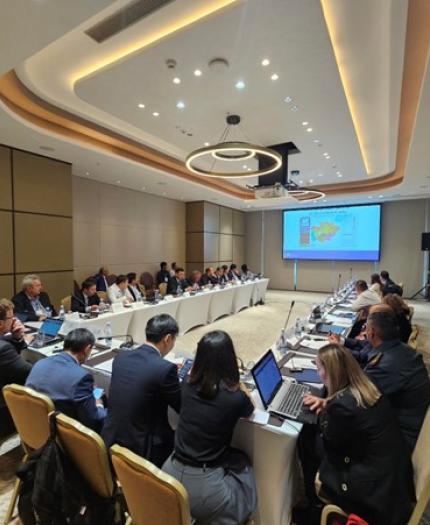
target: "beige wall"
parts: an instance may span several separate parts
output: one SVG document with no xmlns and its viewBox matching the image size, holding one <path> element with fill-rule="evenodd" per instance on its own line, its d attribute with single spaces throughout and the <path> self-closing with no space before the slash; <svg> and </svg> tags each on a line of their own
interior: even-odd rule
<svg viewBox="0 0 430 525">
<path fill-rule="evenodd" d="M 422 285 L 424 265 L 424 256 L 421 250 L 421 232 L 426 231 L 426 207 L 430 202 L 424 200 L 418 200 L 391 202 L 384 203 L 382 209 L 381 244 L 381 260 L 377 263 L 360 262 L 302 261 L 297 262 L 297 289 L 307 291 L 330 291 L 337 286 L 338 276 L 342 273 L 342 282 L 349 277 L 351 269 L 357 277 L 368 280 L 371 273 L 384 269 L 389 271 L 395 281 L 404 283 L 406 297 L 414 294 Z M 284 261 L 281 254 L 282 240 L 282 210 L 271 211 L 246 213 L 246 221 L 245 252 L 248 265 L 255 271 L 262 271 L 271 279 L 270 287 L 274 289 L 294 289 L 294 261 Z"/>
<path fill-rule="evenodd" d="M 245 217 L 243 212 L 204 201 L 186 203 L 186 222 L 187 238 L 186 269 L 188 273 L 195 269 L 203 270 L 210 265 L 215 267 L 225 264 L 230 265 L 233 261 L 239 265 L 244 262 L 245 248 Z"/>
<path fill-rule="evenodd" d="M 10 298 L 19 290 L 22 277 L 29 273 L 39 273 L 45 287 L 55 305 L 59 304 L 61 298 L 70 293 L 73 284 L 71 170 L 70 164 L 0 145 L 0 296 Z"/>
<path fill-rule="evenodd" d="M 139 274 L 143 271 L 154 273 L 159 269 L 159 263 L 163 260 L 169 262 L 176 261 L 183 266 L 185 262 L 185 203 L 73 176 L 73 234 L 74 272 L 75 278 L 79 283 L 85 278 L 95 273 L 101 265 L 107 265 L 112 273 L 116 274 L 134 271 Z"/>
</svg>

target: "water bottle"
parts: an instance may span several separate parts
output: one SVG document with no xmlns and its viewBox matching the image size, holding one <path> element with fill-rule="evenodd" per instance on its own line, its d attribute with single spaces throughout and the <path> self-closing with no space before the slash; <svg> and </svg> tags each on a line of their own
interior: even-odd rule
<svg viewBox="0 0 430 525">
<path fill-rule="evenodd" d="M 177 295 L 181 295 L 183 292 L 183 290 L 181 286 L 179 285 L 177 288 Z"/>
<path fill-rule="evenodd" d="M 295 335 L 298 337 L 300 337 L 302 332 L 302 327 L 301 322 L 299 318 L 296 319 L 295 328 Z"/>
<path fill-rule="evenodd" d="M 104 298 L 101 298 L 99 304 L 99 312 L 102 313 L 106 310 L 106 305 L 103 299 Z"/>
<path fill-rule="evenodd" d="M 45 310 L 45 314 L 47 319 L 51 318 L 52 316 L 52 311 L 50 307 L 46 307 Z"/>
<path fill-rule="evenodd" d="M 64 320 L 65 316 L 65 309 L 63 304 L 61 304 L 59 312 L 59 318 L 63 320 Z"/>
<path fill-rule="evenodd" d="M 110 348 L 112 344 L 112 327 L 110 322 L 106 322 L 104 333 L 106 345 Z"/>
</svg>

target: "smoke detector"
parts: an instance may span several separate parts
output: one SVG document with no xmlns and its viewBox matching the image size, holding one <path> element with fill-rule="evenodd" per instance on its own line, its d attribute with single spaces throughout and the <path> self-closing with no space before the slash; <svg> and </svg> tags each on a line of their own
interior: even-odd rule
<svg viewBox="0 0 430 525">
<path fill-rule="evenodd" d="M 174 59 L 167 59 L 166 61 L 166 65 L 168 69 L 175 69 L 177 65 L 177 61 Z"/>
</svg>

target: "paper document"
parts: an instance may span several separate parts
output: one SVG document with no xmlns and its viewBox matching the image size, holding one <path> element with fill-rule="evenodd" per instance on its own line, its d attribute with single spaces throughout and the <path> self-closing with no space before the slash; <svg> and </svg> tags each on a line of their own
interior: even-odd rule
<svg viewBox="0 0 430 525">
<path fill-rule="evenodd" d="M 286 362 L 284 366 L 289 369 L 294 368 L 292 369 L 297 368 L 316 369 L 316 365 L 315 364 L 311 358 L 299 357 L 294 357 L 292 358 Z"/>
<path fill-rule="evenodd" d="M 253 413 L 249 418 L 249 421 L 261 425 L 267 425 L 270 416 L 268 412 L 260 409 L 256 407 Z"/>
<path fill-rule="evenodd" d="M 320 340 L 313 340 L 303 339 L 300 344 L 302 347 L 307 348 L 314 350 L 318 350 L 324 346 L 328 345 L 328 340 L 318 341 Z"/>
</svg>

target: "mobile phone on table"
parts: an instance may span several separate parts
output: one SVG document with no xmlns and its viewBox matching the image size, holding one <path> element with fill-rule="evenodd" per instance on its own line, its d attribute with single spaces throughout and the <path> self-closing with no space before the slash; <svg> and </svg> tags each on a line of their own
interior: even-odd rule
<svg viewBox="0 0 430 525">
<path fill-rule="evenodd" d="M 94 388 L 93 391 L 93 395 L 96 400 L 102 399 L 101 398 L 104 394 L 104 389 L 102 388 Z"/>
</svg>

